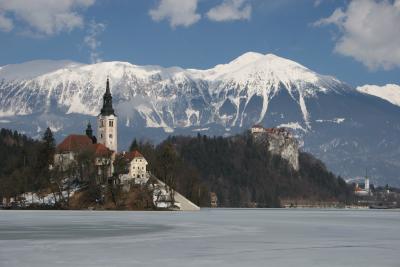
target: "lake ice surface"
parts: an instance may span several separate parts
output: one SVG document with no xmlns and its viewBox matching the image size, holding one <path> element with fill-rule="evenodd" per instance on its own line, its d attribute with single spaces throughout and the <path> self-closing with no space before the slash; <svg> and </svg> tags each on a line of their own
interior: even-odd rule
<svg viewBox="0 0 400 267">
<path fill-rule="evenodd" d="M 335 210 L 297 209 L 203 209 L 198 212 L 145 212 L 109 211 L 0 211 L 0 266 L 164 266 L 330 266 L 400 266 L 400 210 Z"/>
</svg>

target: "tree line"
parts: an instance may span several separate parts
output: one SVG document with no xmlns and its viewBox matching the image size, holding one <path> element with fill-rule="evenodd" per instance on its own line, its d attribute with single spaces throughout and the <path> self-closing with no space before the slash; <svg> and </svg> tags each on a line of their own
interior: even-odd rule
<svg viewBox="0 0 400 267">
<path fill-rule="evenodd" d="M 175 189 L 197 205 L 205 207 L 210 206 L 210 192 L 216 193 L 220 207 L 280 207 L 282 199 L 303 199 L 319 201 L 338 201 L 343 203 L 352 201 L 352 188 L 341 178 L 328 171 L 323 163 L 309 154 L 301 152 L 299 158 L 300 168 L 298 172 L 291 168 L 287 161 L 268 152 L 267 146 L 255 143 L 251 135 L 247 132 L 243 134 L 225 138 L 200 135 L 195 137 L 181 136 L 172 136 L 159 144 L 155 144 L 134 139 L 129 150 L 138 150 L 143 154 L 149 163 L 148 167 L 152 174 L 170 186 L 172 196 Z M 99 178 L 94 165 L 94 156 L 88 150 L 76 156 L 76 164 L 67 169 L 49 168 L 53 163 L 55 148 L 55 142 L 50 129 L 46 130 L 41 140 L 34 140 L 15 131 L 0 129 L 0 197 L 15 197 L 26 192 L 36 192 L 40 195 L 51 194 L 58 196 L 59 206 L 80 208 L 100 202 L 113 208 L 123 208 L 127 205 L 136 209 L 151 208 L 151 191 L 135 190 L 129 194 L 121 194 L 121 187 L 109 185 L 108 177 Z M 123 157 L 117 156 L 114 162 L 114 173 L 112 183 L 119 175 L 127 172 L 127 163 Z M 70 203 L 69 192 L 66 198 L 62 191 L 69 191 L 74 183 L 79 183 L 84 190 L 76 194 L 75 200 Z"/>
<path fill-rule="evenodd" d="M 305 199 L 313 201 L 337 201 L 343 203 L 353 201 L 352 188 L 341 178 L 328 171 L 325 165 L 310 154 L 301 152 L 299 156 L 300 170 L 296 171 L 292 169 L 286 160 L 269 152 L 267 145 L 261 145 L 255 142 L 251 134 L 247 132 L 243 134 L 231 137 L 209 137 L 205 135 L 197 135 L 197 137 L 173 136 L 157 145 L 147 142 L 139 142 L 135 139 L 132 143 L 130 150 L 138 149 L 147 158 L 151 172 L 164 181 L 168 183 L 179 192 L 198 205 L 203 206 L 210 206 L 210 192 L 216 193 L 220 206 L 227 207 L 280 207 L 282 199 Z"/>
</svg>

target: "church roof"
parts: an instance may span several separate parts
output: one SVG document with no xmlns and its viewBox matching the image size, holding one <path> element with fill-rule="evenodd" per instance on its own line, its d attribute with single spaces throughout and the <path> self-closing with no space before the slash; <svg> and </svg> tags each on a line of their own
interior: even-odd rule
<svg viewBox="0 0 400 267">
<path fill-rule="evenodd" d="M 91 138 L 90 138 L 86 135 L 77 135 L 73 134 L 68 136 L 56 147 L 56 152 L 58 153 L 73 152 L 78 153 L 86 150 L 89 151 L 93 151 L 96 156 L 110 156 L 113 152 L 104 145 L 99 143 L 95 144 L 93 144 L 93 142 Z"/>
<path fill-rule="evenodd" d="M 103 96 L 103 106 L 102 106 L 100 114 L 104 116 L 114 115 L 115 117 L 115 114 L 112 103 L 112 96 L 110 91 L 109 80 L 107 77 L 106 87 L 106 91 Z"/>
<path fill-rule="evenodd" d="M 73 134 L 68 136 L 56 147 L 57 152 L 71 152 L 69 151 L 77 152 L 88 147 L 88 146 L 92 145 L 92 140 L 86 135 L 77 135 Z"/>
<path fill-rule="evenodd" d="M 112 153 L 113 152 L 104 145 L 99 143 L 95 144 L 92 144 L 92 149 L 94 149 L 94 152 L 96 156 L 110 156 Z"/>
<path fill-rule="evenodd" d="M 131 161 L 135 158 L 141 157 L 144 158 L 144 157 L 139 151 L 135 150 L 134 151 L 128 152 L 125 154 L 125 157 L 130 161 Z"/>
</svg>

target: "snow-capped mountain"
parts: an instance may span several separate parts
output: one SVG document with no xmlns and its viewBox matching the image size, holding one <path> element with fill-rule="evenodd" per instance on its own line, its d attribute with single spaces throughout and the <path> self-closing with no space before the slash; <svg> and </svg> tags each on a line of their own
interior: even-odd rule
<svg viewBox="0 0 400 267">
<path fill-rule="evenodd" d="M 358 87 L 357 88 L 358 91 L 362 93 L 372 95 L 383 99 L 395 105 L 400 106 L 400 86 L 395 84 L 387 84 L 383 86 L 371 85 L 366 85 Z"/>
<path fill-rule="evenodd" d="M 321 75 L 293 61 L 273 55 L 248 52 L 226 64 L 222 64 L 206 70 L 186 69 L 176 67 L 166 68 L 158 66 L 140 66 L 125 62 L 104 62 L 90 65 L 67 61 L 36 61 L 0 67 L 0 127 L 9 127 L 24 131 L 33 136 L 39 135 L 48 124 L 60 137 L 73 132 L 82 132 L 88 119 L 94 121 L 94 117 L 99 112 L 107 76 L 109 76 L 115 109 L 119 117 L 120 149 L 126 148 L 134 137 L 161 140 L 170 134 L 189 134 L 228 135 L 243 131 L 257 122 L 267 127 L 280 126 L 291 128 L 304 144 L 303 150 L 310 151 L 327 163 L 332 170 L 347 177 L 358 176 L 365 172 L 365 167 L 373 168 L 369 171 L 379 182 L 394 181 L 400 185 L 400 177 L 397 172 L 400 161 L 400 153 L 398 137 L 400 133 L 400 108 L 378 98 L 358 91 L 333 77 Z"/>
<path fill-rule="evenodd" d="M 269 54 L 247 53 L 227 64 L 219 65 L 209 70 L 202 70 L 174 68 L 164 68 L 156 66 L 138 66 L 123 62 L 106 62 L 89 65 L 70 62 L 30 62 L 16 66 L 6 66 L 0 69 L 0 77 L 3 81 L 1 94 L 0 113 L 12 115 L 25 115 L 49 110 L 52 102 L 56 102 L 57 108 L 68 114 L 73 113 L 96 115 L 100 107 L 104 86 L 105 77 L 110 76 L 114 97 L 121 115 L 131 122 L 133 113 L 138 113 L 145 121 L 147 127 L 162 127 L 168 131 L 178 127 L 200 126 L 204 124 L 215 123 L 228 127 L 247 126 L 265 120 L 269 102 L 283 90 L 296 102 L 301 111 L 302 118 L 300 124 L 305 129 L 309 127 L 308 111 L 304 100 L 318 94 L 341 90 L 345 85 L 331 77 L 318 75 L 298 63 Z M 254 102 L 262 107 L 260 112 L 251 109 Z M 43 69 L 50 70 L 43 74 Z"/>
</svg>

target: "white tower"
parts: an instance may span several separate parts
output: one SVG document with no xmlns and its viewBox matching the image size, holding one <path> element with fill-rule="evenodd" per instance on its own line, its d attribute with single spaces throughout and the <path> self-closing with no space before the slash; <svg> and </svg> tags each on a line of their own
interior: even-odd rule
<svg viewBox="0 0 400 267">
<path fill-rule="evenodd" d="M 107 77 L 106 91 L 103 97 L 103 106 L 99 115 L 98 114 L 97 122 L 98 126 L 97 133 L 97 139 L 98 143 L 104 144 L 106 147 L 115 152 L 117 152 L 117 117 L 114 112 L 112 104 L 112 98 L 109 85 L 109 80 Z"/>
<path fill-rule="evenodd" d="M 365 179 L 365 189 L 364 187 L 365 191 L 369 192 L 370 190 L 369 178 L 367 176 Z"/>
</svg>

